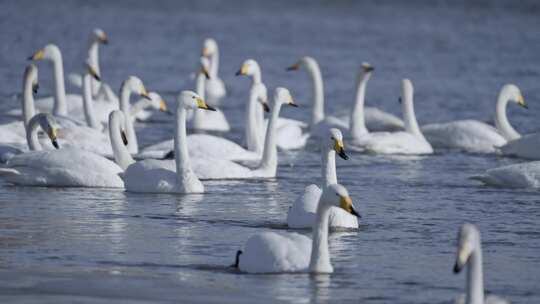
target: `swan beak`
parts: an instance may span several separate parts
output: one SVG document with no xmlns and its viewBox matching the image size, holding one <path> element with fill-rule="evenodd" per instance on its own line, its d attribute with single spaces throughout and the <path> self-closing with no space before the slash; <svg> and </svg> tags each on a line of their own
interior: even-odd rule
<svg viewBox="0 0 540 304">
<path fill-rule="evenodd" d="M 340 207 L 346 211 L 359 218 L 361 218 L 360 214 L 355 210 L 353 205 L 352 203 L 352 199 L 349 197 L 343 197 L 343 195 L 340 199 Z"/>
<path fill-rule="evenodd" d="M 207 47 L 204 47 L 202 50 L 202 55 L 203 57 L 207 57 L 211 54 L 210 53 Z"/>
<path fill-rule="evenodd" d="M 205 103 L 205 101 L 201 98 L 200 97 L 196 99 L 197 106 L 199 109 L 203 109 L 212 111 L 216 111 L 216 109 L 212 107 Z"/>
<path fill-rule="evenodd" d="M 460 247 L 458 253 L 456 261 L 453 270 L 453 272 L 457 274 L 458 273 L 463 269 L 468 260 L 469 254 L 470 251 L 468 246 L 462 246 L 464 247 Z"/>
<path fill-rule="evenodd" d="M 149 100 L 151 100 L 151 96 L 150 98 L 148 91 L 147 92 L 146 88 L 143 88 L 141 94 L 140 92 L 140 96 L 141 96 L 146 99 Z"/>
<path fill-rule="evenodd" d="M 235 75 L 238 76 L 243 75 L 247 75 L 247 67 L 244 63 L 238 71 L 237 71 Z"/>
<path fill-rule="evenodd" d="M 34 94 L 37 94 L 39 89 L 39 84 L 37 83 L 33 85 L 32 88 Z"/>
<path fill-rule="evenodd" d="M 264 111 L 264 112 L 268 113 L 270 112 L 270 108 L 268 104 L 265 102 L 261 102 L 261 106 L 263 107 Z"/>
<path fill-rule="evenodd" d="M 402 104 L 400 103 L 402 103 L 402 99 L 400 96 L 398 99 L 398 103 Z"/>
<path fill-rule="evenodd" d="M 58 143 L 56 139 L 51 140 L 52 143 L 55 148 L 58 149 L 60 148 Z"/>
<path fill-rule="evenodd" d="M 102 36 L 98 38 L 98 41 L 103 44 L 106 45 L 109 43 L 108 37 L 106 35 L 102 35 Z"/>
<path fill-rule="evenodd" d="M 526 104 L 523 96 L 521 95 L 519 95 L 518 100 L 518 105 L 519 105 L 524 108 L 527 109 L 528 109 L 528 108 L 527 104 Z"/>
<path fill-rule="evenodd" d="M 42 60 L 44 57 L 44 50 L 42 49 L 38 51 L 33 54 L 29 57 L 28 56 L 28 60 Z"/>
<path fill-rule="evenodd" d="M 92 66 L 88 65 L 87 66 L 88 73 L 96 80 L 99 81 L 101 81 L 101 79 L 97 72 Z"/>
<path fill-rule="evenodd" d="M 126 134 L 122 129 L 121 131 L 121 137 L 124 144 L 126 147 L 128 144 L 128 140 Z"/>
<path fill-rule="evenodd" d="M 301 64 L 298 63 L 294 64 L 286 68 L 288 69 L 285 70 L 290 71 L 295 71 L 300 69 L 300 65 Z"/>
<path fill-rule="evenodd" d="M 205 67 L 201 67 L 200 73 L 204 74 L 204 75 L 206 79 L 210 79 L 210 76 L 208 71 Z"/>
<path fill-rule="evenodd" d="M 335 150 L 342 159 L 347 160 L 349 159 L 348 155 L 346 155 L 343 142 L 342 140 L 335 140 L 334 150 Z"/>
<path fill-rule="evenodd" d="M 363 63 L 362 66 L 362 70 L 366 73 L 368 73 L 374 71 L 375 68 L 368 63 Z"/>
<path fill-rule="evenodd" d="M 159 111 L 169 114 L 173 114 L 172 113 L 168 108 L 166 102 L 162 99 L 160 102 L 159 107 Z"/>
<path fill-rule="evenodd" d="M 294 101 L 292 97 L 292 96 L 289 95 L 289 98 L 288 105 L 294 107 L 298 107 L 298 106 Z"/>
<path fill-rule="evenodd" d="M 52 145 L 57 149 L 59 149 L 59 145 L 57 141 L 57 132 L 56 128 L 52 127 L 50 130 L 49 135 L 48 133 L 50 140 L 51 138 Z"/>
</svg>

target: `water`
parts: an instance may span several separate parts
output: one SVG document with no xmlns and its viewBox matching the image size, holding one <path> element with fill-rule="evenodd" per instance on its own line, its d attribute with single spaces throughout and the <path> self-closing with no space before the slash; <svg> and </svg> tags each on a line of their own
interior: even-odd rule
<svg viewBox="0 0 540 304">
<path fill-rule="evenodd" d="M 481 186 L 467 178 L 493 167 L 519 160 L 444 152 L 424 158 L 381 157 L 352 154 L 350 161 L 337 160 L 339 181 L 347 186 L 363 218 L 359 231 L 332 233 L 330 243 L 335 273 L 330 276 L 312 276 L 303 274 L 253 275 L 239 274 L 229 268 L 235 253 L 252 234 L 272 229 L 285 231 L 286 209 L 307 184 L 319 181 L 319 153 L 310 150 L 292 153 L 282 153 L 276 181 L 206 182 L 206 195 L 135 195 L 112 190 L 28 188 L 0 185 L 0 300 L 7 303 L 47 302 L 51 303 L 216 302 L 255 303 L 286 302 L 447 303 L 464 290 L 465 275 L 452 275 L 457 228 L 466 221 L 476 223 L 482 232 L 486 289 L 511 299 L 514 303 L 536 303 L 540 302 L 540 204 L 537 191 L 496 189 Z M 360 62 L 368 61 L 377 67 L 367 91 L 367 103 L 398 114 L 399 79 L 407 76 L 414 81 L 417 116 L 421 124 L 463 118 L 490 119 L 498 90 L 506 82 L 518 83 L 531 109 L 527 111 L 512 105 L 508 109 L 511 122 L 523 133 L 538 131 L 540 84 L 540 6 L 532 1 L 436 1 L 397 3 L 390 1 L 297 2 L 275 1 L 200 1 L 194 2 L 158 1 L 152 4 L 132 1 L 3 1 L 0 5 L 0 81 L 1 111 L 17 106 L 11 96 L 19 91 L 26 56 L 50 41 L 62 47 L 66 71 L 79 71 L 88 32 L 97 25 L 108 33 L 112 44 L 101 48 L 102 76 L 116 88 L 130 74 L 141 76 L 148 88 L 160 92 L 170 103 L 180 89 L 193 87 L 188 75 L 195 70 L 203 38 L 213 36 L 221 46 L 221 75 L 231 93 L 222 106 L 234 128 L 229 137 L 242 138 L 243 105 L 247 97 L 248 80 L 233 77 L 241 62 L 249 57 L 259 60 L 267 86 L 286 85 L 304 108 L 284 108 L 282 115 L 308 120 L 311 83 L 305 73 L 287 73 L 283 69 L 307 53 L 318 59 L 324 75 L 328 113 L 348 111 L 352 101 L 354 81 Z M 169 137 L 173 128 L 170 122 L 137 126 L 151 128 L 140 140 L 144 145 Z M 52 87 L 51 67 L 40 63 L 41 94 L 49 95 Z"/>
</svg>

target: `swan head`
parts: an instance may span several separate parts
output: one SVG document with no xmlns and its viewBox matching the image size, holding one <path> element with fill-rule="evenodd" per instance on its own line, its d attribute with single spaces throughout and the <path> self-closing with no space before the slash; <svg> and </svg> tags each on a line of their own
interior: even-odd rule
<svg viewBox="0 0 540 304">
<path fill-rule="evenodd" d="M 477 248 L 478 244 L 480 244 L 480 233 L 475 225 L 466 223 L 467 224 L 462 225 L 458 233 L 458 248 L 456 260 L 454 267 L 454 273 L 459 273 L 464 267 L 467 263 L 471 255 Z"/>
<path fill-rule="evenodd" d="M 253 59 L 248 59 L 243 62 L 243 63 L 240 68 L 236 73 L 236 76 L 244 75 L 246 76 L 250 76 L 260 72 L 260 68 L 258 62 Z"/>
<path fill-rule="evenodd" d="M 168 109 L 166 101 L 157 93 L 155 92 L 149 92 L 150 101 L 149 102 L 150 107 L 154 110 L 157 110 L 166 113 L 171 114 L 172 112 Z"/>
<path fill-rule="evenodd" d="M 513 84 L 505 84 L 501 90 L 501 95 L 504 94 L 504 95 L 509 101 L 517 103 L 520 106 L 524 108 L 528 109 L 528 107 L 520 90 L 519 87 Z"/>
<path fill-rule="evenodd" d="M 37 116 L 39 125 L 41 128 L 47 135 L 51 141 L 51 142 L 56 149 L 59 149 L 59 146 L 57 140 L 58 129 L 58 125 L 52 115 L 47 113 L 40 113 L 35 116 Z"/>
<path fill-rule="evenodd" d="M 185 109 L 201 109 L 213 111 L 216 111 L 216 109 L 210 106 L 196 93 L 192 91 L 186 90 L 180 93 L 177 99 L 177 106 L 181 107 Z"/>
<path fill-rule="evenodd" d="M 320 203 L 341 208 L 354 216 L 361 217 L 359 213 L 355 209 L 352 201 L 346 188 L 339 184 L 332 184 L 324 188 L 320 199 Z"/>
<path fill-rule="evenodd" d="M 304 56 L 296 63 L 292 65 L 287 68 L 287 71 L 294 71 L 298 70 L 302 67 L 306 67 L 309 70 L 318 69 L 318 65 L 317 61 L 313 58 L 309 56 Z"/>
<path fill-rule="evenodd" d="M 120 133 L 123 144 L 126 146 L 128 145 L 128 141 L 125 130 L 125 117 L 122 111 L 118 110 L 115 110 L 110 113 L 109 118 L 109 128 L 116 128 L 120 130 Z"/>
<path fill-rule="evenodd" d="M 361 77 L 364 79 L 369 80 L 370 77 L 371 79 L 372 72 L 373 72 L 375 68 L 370 64 L 366 62 L 363 62 L 361 65 Z"/>
<path fill-rule="evenodd" d="M 130 76 L 125 82 L 124 80 L 123 88 L 128 90 L 132 93 L 137 94 L 146 99 L 151 100 L 151 99 L 148 92 L 145 87 L 141 79 L 135 76 Z"/>
<path fill-rule="evenodd" d="M 208 57 L 212 55 L 218 51 L 218 45 L 216 41 L 212 38 L 206 38 L 203 44 L 202 55 L 204 57 Z"/>
<path fill-rule="evenodd" d="M 108 38 L 106 34 L 102 29 L 97 28 L 92 31 L 91 38 L 92 40 L 105 45 L 109 43 L 109 42 Z"/>
<path fill-rule="evenodd" d="M 287 105 L 295 107 L 299 107 L 298 106 L 294 101 L 292 95 L 291 95 L 289 90 L 283 87 L 277 87 L 274 92 L 274 96 L 275 104 L 283 105 Z"/>
<path fill-rule="evenodd" d="M 329 148 L 334 150 L 342 159 L 346 160 L 349 158 L 345 152 L 342 133 L 339 129 L 335 128 L 331 128 L 330 130 L 329 128 L 330 137 Z"/>
<path fill-rule="evenodd" d="M 205 79 L 210 79 L 209 71 L 210 67 L 210 62 L 208 58 L 207 57 L 201 56 L 199 62 L 199 66 L 200 68 L 198 73 L 201 74 L 202 74 L 207 78 Z"/>
<path fill-rule="evenodd" d="M 33 93 L 37 94 L 39 88 L 38 79 L 38 71 L 37 67 L 33 64 L 29 64 L 25 69 L 24 76 L 26 86 L 27 85 L 31 85 Z"/>
<path fill-rule="evenodd" d="M 36 61 L 41 60 L 57 60 L 62 57 L 61 56 L 61 52 L 59 48 L 54 44 L 48 44 L 43 48 L 33 53 L 28 59 L 28 60 L 32 60 Z"/>
</svg>

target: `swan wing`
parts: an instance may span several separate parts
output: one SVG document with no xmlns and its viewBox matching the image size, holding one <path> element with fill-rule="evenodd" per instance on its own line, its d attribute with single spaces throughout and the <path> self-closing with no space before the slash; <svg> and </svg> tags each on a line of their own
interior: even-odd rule
<svg viewBox="0 0 540 304">
<path fill-rule="evenodd" d="M 287 215 L 287 223 L 288 227 L 293 228 L 310 228 L 313 226 L 315 219 L 315 215 L 318 204 L 322 191 L 317 185 L 311 184 L 305 188 L 303 193 L 294 201 L 292 205 L 289 209 Z"/>
<path fill-rule="evenodd" d="M 424 154 L 430 154 L 434 152 L 430 144 L 424 140 L 413 135 L 407 132 L 395 132 L 393 133 L 372 133 L 365 146 L 365 150 L 371 153 L 382 154 L 403 154 L 407 155 Z"/>
<path fill-rule="evenodd" d="M 502 154 L 526 159 L 535 160 L 540 160 L 540 136 L 539 132 L 534 134 L 529 134 L 517 139 L 508 142 L 499 149 Z"/>
<path fill-rule="evenodd" d="M 125 171 L 123 175 L 126 190 L 130 192 L 150 193 L 169 192 L 173 192 L 175 188 L 177 178 L 175 160 L 168 160 L 164 161 L 148 159 L 131 164 Z"/>
<path fill-rule="evenodd" d="M 191 166 L 194 172 L 201 180 L 218 179 L 244 179 L 251 178 L 255 177 L 253 171 L 248 168 L 229 160 L 208 158 L 190 158 Z"/>
<path fill-rule="evenodd" d="M 536 188 L 540 187 L 540 161 L 536 161 L 532 162 L 529 162 L 504 166 L 487 170 L 483 175 L 473 176 L 471 178 L 482 182 L 487 185 L 499 187 L 512 188 Z"/>
<path fill-rule="evenodd" d="M 378 109 L 374 107 L 365 107 L 364 112 L 366 128 L 373 132 L 385 131 L 389 132 L 402 131 L 404 128 L 404 124 L 403 120 L 392 114 Z"/>
<path fill-rule="evenodd" d="M 202 115 L 201 119 L 194 119 L 190 120 L 192 128 L 198 130 L 215 131 L 226 132 L 230 131 L 230 127 L 228 122 L 223 112 L 217 110 L 215 111 L 202 111 L 196 115 Z"/>
</svg>

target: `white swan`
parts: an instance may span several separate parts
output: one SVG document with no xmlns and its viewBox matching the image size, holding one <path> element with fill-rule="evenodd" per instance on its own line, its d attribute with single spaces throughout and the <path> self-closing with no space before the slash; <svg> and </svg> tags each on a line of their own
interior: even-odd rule
<svg viewBox="0 0 540 304">
<path fill-rule="evenodd" d="M 540 133 L 534 133 L 525 135 L 517 139 L 509 141 L 505 144 L 497 149 L 499 153 L 503 155 L 521 158 L 531 160 L 540 160 Z"/>
<path fill-rule="evenodd" d="M 462 150 L 467 152 L 480 153 L 492 153 L 496 152 L 496 148 L 504 145 L 509 141 L 515 140 L 520 137 L 519 133 L 510 125 L 506 113 L 506 107 L 509 101 L 514 102 L 523 107 L 527 107 L 518 87 L 512 84 L 507 84 L 501 89 L 497 99 L 495 117 L 495 128 L 483 122 L 475 120 L 460 120 L 446 123 L 436 124 L 429 124 L 422 127 L 422 131 L 430 143 L 436 148 L 449 148 Z"/>
<path fill-rule="evenodd" d="M 194 111 L 190 126 L 195 130 L 200 131 L 213 131 L 226 132 L 230 131 L 230 126 L 223 112 L 219 110 L 214 111 Z M 207 84 L 212 81 L 209 73 L 210 65 L 208 58 L 204 57 L 200 57 L 200 70 L 197 74 L 196 79 L 196 92 L 204 101 Z"/>
<path fill-rule="evenodd" d="M 127 147 L 128 141 L 125 130 L 126 130 L 126 121 L 123 111 L 116 110 L 111 112 L 109 116 L 108 131 L 109 129 L 109 136 L 113 150 L 114 159 L 117 165 L 124 171 L 132 164 L 135 162 L 129 151 Z"/>
<path fill-rule="evenodd" d="M 304 192 L 293 204 L 288 210 L 287 219 L 287 225 L 291 228 L 311 228 L 315 220 L 315 215 L 322 191 L 317 185 L 311 184 L 305 188 Z M 338 129 L 332 128 L 329 132 L 328 136 L 320 139 L 321 143 L 321 157 L 322 185 L 327 186 L 337 183 L 337 179 L 335 159 L 336 152 L 342 159 L 348 159 L 344 149 L 342 132 Z M 358 228 L 358 218 L 338 208 L 331 207 L 329 222 L 330 227 L 354 228 Z"/>
<path fill-rule="evenodd" d="M 202 55 L 210 59 L 209 79 L 206 84 L 206 94 L 208 104 L 215 106 L 219 105 L 220 101 L 226 94 L 226 89 L 224 84 L 222 80 L 218 77 L 219 63 L 219 50 L 217 42 L 211 38 L 207 38 L 204 42 L 202 51 Z"/>
<path fill-rule="evenodd" d="M 338 207 L 354 215 L 358 215 L 353 205 L 346 188 L 338 184 L 334 184 L 325 187 L 320 197 L 313 227 L 313 238 L 311 239 L 303 235 L 292 233 L 285 233 L 265 232 L 249 237 L 242 251 L 237 252 L 236 266 L 243 272 L 254 273 L 306 272 L 315 273 L 333 273 L 333 268 L 331 264 L 328 243 L 329 220 L 331 207 Z"/>
<path fill-rule="evenodd" d="M 464 304 L 506 304 L 510 303 L 506 300 L 494 295 L 489 295 L 485 298 L 484 291 L 482 257 L 482 250 L 481 246 L 480 233 L 475 225 L 467 223 L 461 226 L 458 236 L 458 247 L 456 260 L 454 268 L 454 273 L 459 273 L 465 266 L 467 269 L 466 293 L 456 299 L 455 303 Z"/>
<path fill-rule="evenodd" d="M 204 193 L 204 187 L 197 176 L 192 169 L 186 141 L 186 118 L 188 109 L 200 109 L 213 110 L 196 93 L 189 91 L 182 91 L 177 99 L 176 108 L 175 149 L 175 161 L 145 160 L 134 163 L 128 166 L 123 175 L 127 191 L 132 192 L 169 193 Z M 127 139 L 129 145 L 129 135 L 127 134 Z M 125 120 L 126 125 L 130 120 Z"/>
<path fill-rule="evenodd" d="M 276 176 L 278 161 L 277 157 L 276 134 L 276 124 L 282 104 L 287 104 L 292 106 L 296 106 L 288 90 L 281 87 L 275 89 L 273 106 L 265 140 L 265 145 L 262 159 L 256 169 L 249 168 L 228 160 L 216 159 L 211 160 L 204 158 L 194 158 L 192 166 L 196 174 L 202 179 L 238 179 L 261 178 L 273 178 Z"/>
<path fill-rule="evenodd" d="M 310 123 L 312 135 L 322 135 L 326 134 L 327 129 L 333 127 L 345 130 L 349 129 L 350 114 L 343 117 L 325 116 L 324 105 L 324 93 L 323 82 L 320 69 L 316 60 L 311 57 L 307 56 L 302 58 L 295 64 L 286 69 L 290 71 L 298 70 L 302 67 L 305 67 L 312 79 L 313 85 L 313 103 L 311 119 Z M 382 111 L 375 108 L 364 107 L 364 115 L 367 128 L 373 131 L 394 131 L 403 128 L 403 122 L 398 118 L 391 114 Z M 363 84 L 361 82 L 359 86 Z"/>
<path fill-rule="evenodd" d="M 28 186 L 83 187 L 100 187 L 123 188 L 124 184 L 119 175 L 122 171 L 115 163 L 103 157 L 91 152 L 73 148 L 43 151 L 38 140 L 38 126 L 42 129 L 50 139 L 53 146 L 59 149 L 59 145 L 56 140 L 58 131 L 53 116 L 49 114 L 40 113 L 35 115 L 30 121 L 28 125 L 27 138 L 29 147 L 32 151 L 15 156 L 8 161 L 6 168 L 0 169 L 0 174 L 11 184 Z"/>
<path fill-rule="evenodd" d="M 412 83 L 409 79 L 403 79 L 401 87 L 401 100 L 405 124 L 405 131 L 393 132 L 375 132 L 371 133 L 367 132 L 355 139 L 355 147 L 359 147 L 370 153 L 383 154 L 403 154 L 407 155 L 428 154 L 432 154 L 433 150 L 431 146 L 424 137 L 418 126 L 414 111 L 413 98 L 414 89 Z"/>
<path fill-rule="evenodd" d="M 506 188 L 540 188 L 540 161 L 532 161 L 523 163 L 507 165 L 486 170 L 485 174 L 472 176 L 471 179 L 480 181 L 487 185 Z"/>
</svg>

